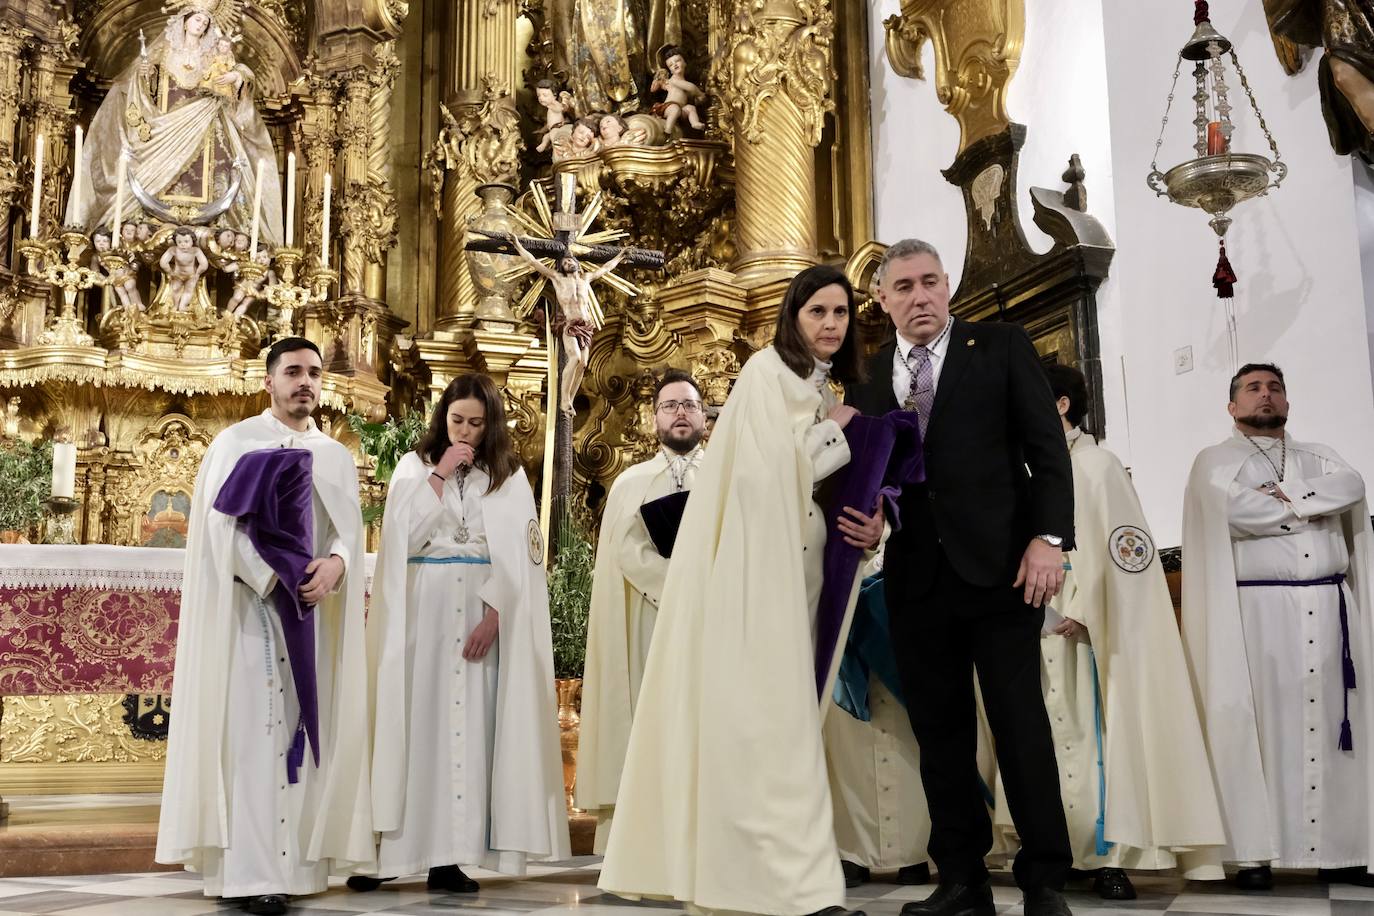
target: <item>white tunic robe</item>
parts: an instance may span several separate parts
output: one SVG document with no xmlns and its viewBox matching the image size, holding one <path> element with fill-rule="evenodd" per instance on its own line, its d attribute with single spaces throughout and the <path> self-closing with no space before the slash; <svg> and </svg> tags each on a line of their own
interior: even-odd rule
<svg viewBox="0 0 1374 916">
<path fill-rule="evenodd" d="M 575 796 L 577 808 L 596 814 L 598 823 L 593 852 L 604 853 L 631 726 L 669 563 L 654 546 L 639 510 L 642 505 L 675 492 L 678 486 L 670 462 L 679 460 L 683 489 L 691 490 L 702 451 L 696 448 L 687 456 L 670 455 L 662 448 L 653 458 L 624 470 L 611 486 L 602 520 L 593 585 L 582 696 Z"/>
<path fill-rule="evenodd" d="M 489 477 L 480 467 L 469 471 L 461 491 L 456 476 L 444 484 L 442 501 L 429 483 L 431 469 L 412 451 L 401 459 L 391 480 L 368 625 L 369 644 L 376 687 L 373 810 L 381 839 L 376 874 L 390 878 L 450 864 L 473 865 L 513 875 L 523 874 L 528 860 L 566 857 L 569 853 L 560 757 L 547 594 L 532 493 L 522 469 L 488 494 Z M 482 661 L 463 660 L 463 650 L 488 605 L 499 614 L 499 637 Z M 455 562 L 409 562 L 412 558 Z"/>
<path fill-rule="evenodd" d="M 1285 463 L 1280 439 L 1254 438 L 1264 455 L 1237 433 L 1230 441 L 1202 452 L 1194 466 L 1185 517 L 1185 639 L 1208 717 L 1206 725 L 1230 843 L 1226 860 L 1291 868 L 1368 866 L 1371 852 L 1370 753 L 1374 745 L 1367 685 L 1374 676 L 1374 659 L 1369 632 L 1368 582 L 1369 525 L 1362 478 L 1329 450 L 1288 439 Z M 1225 597 L 1187 581 L 1196 566 L 1209 583 L 1222 561 L 1234 570 L 1234 580 L 1311 580 L 1344 572 L 1352 654 L 1362 690 L 1349 691 L 1349 715 L 1354 729 L 1354 751 L 1337 749 L 1345 699 L 1341 665 L 1341 633 L 1337 586 L 1237 587 L 1229 605 L 1238 609 L 1238 627 L 1227 614 Z M 1224 555 L 1203 532 L 1208 506 L 1222 508 L 1231 540 Z M 1285 503 L 1255 489 L 1279 477 L 1274 468 L 1282 462 Z M 1235 661 L 1217 656 L 1222 649 Z"/>
<path fill-rule="evenodd" d="M 467 562 L 407 564 L 406 653 L 411 670 L 410 715 L 424 726 L 410 730 L 407 757 L 407 789 L 400 829 L 383 833 L 379 847 L 378 872 L 388 876 L 408 875 L 446 864 L 474 865 L 511 874 L 524 872 L 525 854 L 518 851 L 499 852 L 488 849 L 490 756 L 496 724 L 496 685 L 500 651 L 499 640 L 480 662 L 462 658 L 465 642 L 484 616 L 483 586 L 490 580 L 491 566 L 483 522 L 481 496 L 490 481 L 484 470 L 473 468 L 460 488 L 457 474 L 444 483 L 442 502 L 427 485 L 415 491 L 425 506 L 410 514 L 409 557 Z"/>
<path fill-rule="evenodd" d="M 371 820 L 365 797 L 367 781 L 362 585 L 362 535 L 355 467 L 346 449 L 311 425 L 304 433 L 292 430 L 267 413 L 226 429 L 210 446 L 198 475 L 189 536 L 167 771 L 156 859 L 203 872 L 207 896 L 303 895 L 325 891 L 329 873 L 363 869 L 372 862 Z M 297 726 L 299 707 L 272 593 L 277 578 L 232 519 L 211 507 L 223 483 L 241 455 L 257 448 L 302 447 L 314 452 L 314 556 L 341 556 L 346 568 L 338 586 L 314 611 L 321 746 L 318 768 L 308 747 L 296 784 L 287 781 L 286 756 Z"/>
<path fill-rule="evenodd" d="M 844 886 L 835 844 L 821 733 L 825 704 L 816 701 L 815 620 L 826 531 L 823 513 L 812 499 L 814 483 L 849 461 L 847 441 L 833 420 L 817 422 L 834 396 L 792 372 L 770 346 L 749 359 L 715 427 L 680 529 L 635 717 L 599 887 L 618 895 L 663 897 L 684 901 L 691 909 L 798 915 L 844 903 Z"/>
<path fill-rule="evenodd" d="M 1052 633 L 1042 635 L 1042 690 L 1054 740 L 1060 785 L 1076 868 L 1178 869 L 1189 879 L 1222 879 L 1220 852 L 1225 837 L 1194 697 L 1189 689 L 1186 662 L 1165 578 L 1138 497 L 1118 458 L 1076 428 L 1067 434 L 1073 471 L 1076 549 L 1067 556 L 1070 567 L 1054 609 L 1086 627 L 1086 637 L 1068 639 Z M 1014 833 L 999 780 L 996 825 L 1010 840 Z M 1103 818 L 1103 839 L 1111 846 L 1100 854 L 1097 845 L 1097 820 Z"/>
</svg>

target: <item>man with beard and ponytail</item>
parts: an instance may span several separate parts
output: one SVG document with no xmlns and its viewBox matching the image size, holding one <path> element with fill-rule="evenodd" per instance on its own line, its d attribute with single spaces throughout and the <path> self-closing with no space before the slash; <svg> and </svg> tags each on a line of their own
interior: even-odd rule
<svg viewBox="0 0 1374 916">
<path fill-rule="evenodd" d="M 1374 885 L 1369 869 L 1374 828 L 1374 703 L 1356 685 L 1374 678 L 1374 637 L 1370 624 L 1370 522 L 1362 477 L 1328 446 L 1294 440 L 1284 432 L 1289 410 L 1283 373 L 1271 364 L 1246 364 L 1232 377 L 1228 409 L 1236 424 L 1231 437 L 1199 453 L 1189 477 L 1184 506 L 1183 634 L 1229 842 L 1223 858 L 1239 867 L 1235 883 L 1248 890 L 1272 888 L 1271 868 L 1315 868 L 1323 881 Z"/>
<path fill-rule="evenodd" d="M 702 452 L 706 418 L 701 392 L 690 373 L 671 368 L 659 379 L 654 392 L 654 428 L 661 447 L 653 457 L 622 472 L 610 488 L 603 515 L 594 576 L 583 687 L 576 787 L 576 806 L 597 813 L 596 853 L 603 852 L 612 817 L 634 711 L 669 561 L 657 548 L 640 510 L 645 504 L 691 488 Z"/>
<path fill-rule="evenodd" d="M 322 364 L 319 348 L 304 338 L 284 338 L 270 347 L 264 384 L 271 406 L 260 415 L 235 424 L 217 435 L 202 458 L 191 506 L 173 687 L 176 712 L 170 730 L 156 860 L 203 873 L 205 895 L 245 899 L 250 914 L 277 914 L 287 910 L 287 897 L 325 892 L 329 876 L 370 868 L 375 856 L 372 815 L 368 799 L 370 739 L 364 615 L 363 534 L 356 467 L 348 448 L 321 432 L 311 416 L 320 399 Z"/>
</svg>

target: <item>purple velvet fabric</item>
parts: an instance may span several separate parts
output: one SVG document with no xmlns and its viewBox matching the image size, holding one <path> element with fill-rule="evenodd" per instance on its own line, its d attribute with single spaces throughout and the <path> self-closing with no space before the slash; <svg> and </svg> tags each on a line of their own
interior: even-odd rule
<svg viewBox="0 0 1374 916">
<path fill-rule="evenodd" d="M 822 695 L 838 642 L 854 579 L 863 551 L 859 548 L 848 545 L 836 527 L 846 505 L 869 514 L 875 510 L 880 498 L 884 501 L 886 518 L 894 531 L 900 528 L 897 501 L 902 487 L 925 480 L 923 446 L 916 412 L 897 410 L 879 418 L 856 416 L 843 429 L 851 454 L 850 462 L 827 480 L 825 514 L 827 537 L 823 561 L 823 583 L 817 611 L 816 680 L 819 699 Z"/>
<path fill-rule="evenodd" d="M 317 767 L 319 763 L 319 730 L 313 606 L 303 604 L 298 591 L 307 578 L 306 567 L 315 558 L 312 489 L 313 455 L 308 449 L 276 448 L 251 451 L 242 456 L 224 483 L 213 505 L 217 511 L 236 518 L 256 551 L 278 577 L 272 595 L 281 623 L 301 715 L 287 760 L 288 780 L 295 784 L 307 738 Z"/>
</svg>

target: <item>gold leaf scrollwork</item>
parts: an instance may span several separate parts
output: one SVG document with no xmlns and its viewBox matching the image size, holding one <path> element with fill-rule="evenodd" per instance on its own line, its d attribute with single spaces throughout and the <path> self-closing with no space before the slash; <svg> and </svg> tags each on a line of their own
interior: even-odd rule
<svg viewBox="0 0 1374 916">
<path fill-rule="evenodd" d="M 921 80 L 925 77 L 920 55 L 927 39 L 932 43 L 936 64 L 935 82 L 937 98 L 961 125 L 960 152 L 978 140 L 1003 132 L 1011 122 L 1006 110 L 1007 87 L 1019 63 L 1025 28 L 1024 0 L 903 0 L 901 14 L 884 20 L 886 51 L 889 64 L 898 75 Z"/>
<path fill-rule="evenodd" d="M 751 0 L 754 16 L 742 9 L 736 19 L 735 28 L 718 55 L 712 79 L 720 95 L 728 100 L 737 127 L 748 143 L 758 143 L 764 138 L 760 118 L 763 107 L 777 97 L 785 97 L 795 104 L 813 146 L 820 141 L 826 115 L 835 111 L 830 92 L 835 80 L 833 53 L 834 18 L 828 0 L 795 0 L 789 16 L 758 16 L 764 5 L 760 0 Z"/>
<path fill-rule="evenodd" d="M 519 116 L 509 89 L 492 74 L 483 76 L 483 99 L 475 104 L 457 106 L 456 113 L 441 103 L 441 113 L 444 123 L 432 148 L 425 154 L 423 165 L 430 174 L 435 212 L 441 213 L 445 174 L 451 170 L 478 183 L 508 181 L 518 173 L 520 144 Z"/>
</svg>

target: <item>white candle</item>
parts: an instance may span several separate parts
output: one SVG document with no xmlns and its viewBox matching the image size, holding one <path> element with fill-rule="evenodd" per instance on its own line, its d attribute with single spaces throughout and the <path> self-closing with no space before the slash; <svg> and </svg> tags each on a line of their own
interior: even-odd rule
<svg viewBox="0 0 1374 916">
<path fill-rule="evenodd" d="M 329 263 L 330 215 L 332 188 L 332 174 L 327 172 L 324 178 L 322 218 L 320 248 L 321 266 L 327 268 Z"/>
<path fill-rule="evenodd" d="M 296 191 L 296 156 L 292 151 L 287 158 L 287 188 L 285 226 L 285 243 L 288 247 L 292 246 L 294 239 L 295 203 Z"/>
<path fill-rule="evenodd" d="M 38 239 L 41 196 L 43 177 L 44 149 L 44 138 L 42 134 L 38 134 L 35 139 L 34 146 L 34 172 L 30 214 L 30 238 Z"/>
<path fill-rule="evenodd" d="M 111 243 L 113 247 L 121 247 L 121 226 L 123 214 L 127 179 L 127 169 L 128 165 L 126 156 L 121 152 L 118 158 L 117 167 L 117 183 Z"/>
<path fill-rule="evenodd" d="M 75 137 L 72 158 L 72 175 L 70 207 L 73 224 L 83 221 L 82 204 L 82 183 L 84 132 L 83 127 L 77 126 L 75 130 Z"/>
<path fill-rule="evenodd" d="M 64 442 L 56 442 L 53 447 L 52 482 L 51 495 L 56 498 L 74 498 L 76 464 L 76 447 L 74 443 Z"/>
<path fill-rule="evenodd" d="M 260 224 L 261 200 L 265 169 L 265 158 L 260 158 L 257 163 L 253 201 L 253 210 L 250 243 L 250 257 L 255 257 L 257 252 Z"/>
</svg>

